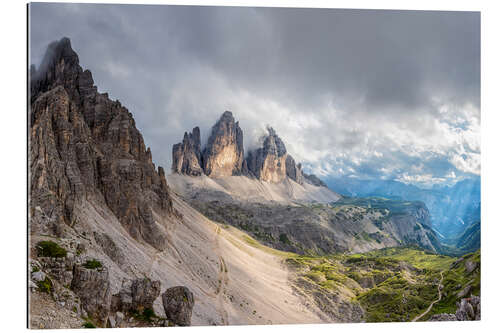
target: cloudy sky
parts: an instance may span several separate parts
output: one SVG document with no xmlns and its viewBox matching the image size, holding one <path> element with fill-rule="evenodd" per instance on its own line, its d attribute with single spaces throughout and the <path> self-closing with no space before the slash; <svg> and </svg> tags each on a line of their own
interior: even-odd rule
<svg viewBox="0 0 500 333">
<path fill-rule="evenodd" d="M 203 140 L 207 139 L 208 131 L 224 110 L 231 110 L 243 129 L 246 149 L 255 147 L 267 124 L 273 126 L 286 144 L 288 151 L 309 170 L 324 178 L 331 176 L 394 179 L 423 186 L 448 183 L 480 174 L 480 14 L 475 12 L 451 12 L 212 7 L 71 4 L 36 4 L 31 5 L 31 63 L 38 65 L 49 43 L 64 36 L 69 37 L 84 69 L 90 69 L 100 92 L 108 92 L 113 99 L 118 99 L 132 112 L 156 163 L 171 168 L 171 146 L 181 140 L 184 132 L 200 125 Z"/>
</svg>

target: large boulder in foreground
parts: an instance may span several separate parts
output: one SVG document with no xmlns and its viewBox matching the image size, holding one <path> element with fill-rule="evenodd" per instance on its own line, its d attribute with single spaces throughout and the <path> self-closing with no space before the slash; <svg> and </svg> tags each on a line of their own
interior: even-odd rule
<svg viewBox="0 0 500 333">
<path fill-rule="evenodd" d="M 162 299 L 163 305 L 165 312 L 166 318 L 171 321 L 176 325 L 181 326 L 190 326 L 191 322 L 192 310 L 194 306 L 194 298 L 193 294 L 187 287 L 183 286 L 177 286 L 167 289 L 162 295 Z"/>
<path fill-rule="evenodd" d="M 152 281 L 147 278 L 142 279 L 125 280 L 119 293 L 114 296 L 113 308 L 117 310 L 128 312 L 131 311 L 137 311 L 141 312 L 145 309 L 152 308 L 155 300 L 160 295 L 161 281 Z"/>
<path fill-rule="evenodd" d="M 73 278 L 71 284 L 71 288 L 80 298 L 82 307 L 100 326 L 104 326 L 107 320 L 110 311 L 111 299 L 111 295 L 109 275 L 108 269 L 105 267 L 93 268 L 87 268 L 76 264 L 73 269 Z"/>
</svg>

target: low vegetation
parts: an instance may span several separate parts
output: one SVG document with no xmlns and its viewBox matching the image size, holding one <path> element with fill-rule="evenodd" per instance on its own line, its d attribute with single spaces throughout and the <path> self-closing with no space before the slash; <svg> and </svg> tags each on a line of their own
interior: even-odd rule
<svg viewBox="0 0 500 333">
<path fill-rule="evenodd" d="M 81 326 L 84 328 L 96 328 L 96 326 L 91 322 L 87 321 Z"/>
<path fill-rule="evenodd" d="M 67 253 L 67 251 L 63 248 L 53 241 L 41 241 L 39 242 L 38 242 L 36 247 L 38 252 L 38 256 L 43 257 L 50 257 L 59 258 L 66 257 Z"/>
<path fill-rule="evenodd" d="M 87 260 L 83 266 L 88 269 L 97 269 L 102 267 L 102 263 L 99 261 L 95 259 L 89 259 L 91 260 Z"/>
<path fill-rule="evenodd" d="M 353 295 L 353 301 L 358 302 L 365 311 L 365 320 L 369 322 L 394 321 L 410 321 L 427 309 L 430 304 L 438 298 L 437 288 L 440 280 L 440 273 L 443 272 L 443 297 L 441 301 L 436 303 L 431 310 L 422 320 L 428 319 L 434 313 L 454 313 L 456 309 L 456 302 L 462 297 L 468 297 L 471 293 L 478 296 L 480 289 L 480 277 L 479 273 L 480 257 L 479 252 L 472 253 L 459 259 L 452 257 L 431 253 L 422 249 L 409 247 L 410 248 L 387 248 L 360 254 L 338 254 L 326 256 L 309 256 L 291 255 L 286 261 L 297 273 L 299 279 L 306 279 L 314 285 L 318 291 L 338 292 L 338 290 L 351 291 Z M 465 286 L 468 292 L 462 295 Z"/>
<path fill-rule="evenodd" d="M 37 283 L 38 289 L 39 291 L 44 292 L 50 294 L 52 290 L 53 287 L 52 282 L 48 277 L 45 277 L 45 279 Z"/>
<path fill-rule="evenodd" d="M 131 313 L 134 318 L 135 319 L 139 321 L 148 322 L 153 322 L 151 321 L 155 318 L 157 318 L 157 316 L 152 308 L 146 308 L 141 311 L 139 311 L 135 310 Z"/>
</svg>

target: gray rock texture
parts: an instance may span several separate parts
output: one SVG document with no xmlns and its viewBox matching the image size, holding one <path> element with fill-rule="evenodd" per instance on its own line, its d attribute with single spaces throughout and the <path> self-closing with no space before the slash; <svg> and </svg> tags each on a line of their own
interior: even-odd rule
<svg viewBox="0 0 500 333">
<path fill-rule="evenodd" d="M 303 173 L 304 180 L 310 184 L 317 186 L 321 186 L 326 187 L 328 186 L 315 175 L 313 174 L 309 174 Z"/>
<path fill-rule="evenodd" d="M 194 127 L 192 133 L 185 132 L 184 137 L 182 142 L 174 145 L 172 151 L 172 172 L 195 176 L 199 176 L 203 174 L 202 163 L 200 135 L 200 131 L 198 127 Z"/>
<path fill-rule="evenodd" d="M 287 154 L 286 147 L 273 128 L 268 127 L 268 135 L 263 138 L 263 145 L 262 147 L 248 153 L 247 160 L 247 165 L 250 173 L 258 179 L 269 182 L 277 183 L 283 181 L 287 175 L 286 160 L 288 155 Z"/>
<path fill-rule="evenodd" d="M 476 296 L 472 296 L 469 298 L 462 298 L 457 304 L 457 310 L 455 314 L 457 320 L 462 321 L 481 320 L 480 301 L 480 297 Z"/>
<path fill-rule="evenodd" d="M 80 298 L 82 308 L 91 316 L 96 320 L 99 325 L 104 326 L 105 327 L 110 310 L 111 300 L 111 295 L 109 275 L 107 268 L 103 267 L 96 269 L 88 269 L 79 265 L 75 265 L 73 269 L 73 278 L 71 284 L 71 289 Z"/>
<path fill-rule="evenodd" d="M 166 318 L 171 321 L 176 325 L 181 326 L 190 326 L 191 322 L 192 310 L 194 306 L 194 298 L 193 294 L 187 287 L 181 286 L 177 286 L 167 289 L 162 295 L 162 299 L 163 305 L 165 312 Z"/>
<path fill-rule="evenodd" d="M 296 164 L 295 161 L 292 156 L 287 154 L 286 161 L 285 160 L 286 166 L 286 174 L 289 178 L 293 180 L 299 184 L 303 184 L 304 182 L 304 178 L 301 166 L 301 164 Z"/>
<path fill-rule="evenodd" d="M 457 319 L 455 315 L 456 314 L 450 314 L 445 313 L 441 314 L 436 314 L 432 316 L 429 320 L 430 321 L 456 321 Z"/>
<path fill-rule="evenodd" d="M 141 312 L 145 309 L 153 307 L 153 303 L 160 294 L 161 285 L 160 281 L 151 281 L 150 279 L 144 278 L 145 279 L 125 280 L 120 291 L 117 296 L 116 294 L 114 297 L 116 304 L 113 304 L 113 310 L 126 312 L 135 311 Z"/>
<path fill-rule="evenodd" d="M 183 141 L 174 145 L 172 149 L 172 172 L 192 176 L 200 176 L 204 174 L 213 178 L 241 175 L 256 178 L 265 182 L 280 183 L 288 177 L 302 186 L 306 180 L 309 184 L 317 186 L 327 186 L 315 176 L 303 174 L 301 163 L 297 164 L 292 156 L 288 154 L 284 143 L 271 126 L 267 128 L 268 134 L 261 138 L 262 147 L 249 151 L 245 158 L 243 143 L 243 132 L 230 111 L 225 111 L 213 127 L 205 149 L 201 148 L 200 128 L 195 127 L 191 133 L 185 132 Z"/>
<path fill-rule="evenodd" d="M 203 168 L 206 175 L 214 178 L 241 174 L 243 170 L 244 156 L 243 137 L 243 133 L 241 129 L 230 111 L 225 111 L 217 122 L 212 128 L 211 135 L 209 136 L 207 145 L 203 151 Z"/>
<path fill-rule="evenodd" d="M 50 45 L 39 70 L 32 73 L 31 81 L 30 136 L 30 193 L 31 207 L 40 207 L 39 214 L 32 208 L 31 219 L 30 232 L 35 233 L 44 231 L 61 237 L 66 227 L 77 223 L 74 212 L 80 201 L 91 196 L 108 206 L 134 239 L 145 241 L 158 249 L 165 248 L 166 238 L 154 223 L 152 211 L 167 216 L 173 213 L 172 204 L 163 169 L 156 169 L 152 161 L 150 148 L 146 149 L 142 135 L 137 129 L 131 113 L 117 101 L 110 100 L 107 94 L 98 93 L 90 71 L 81 69 L 77 55 L 72 49 L 69 39 L 65 38 Z"/>
</svg>

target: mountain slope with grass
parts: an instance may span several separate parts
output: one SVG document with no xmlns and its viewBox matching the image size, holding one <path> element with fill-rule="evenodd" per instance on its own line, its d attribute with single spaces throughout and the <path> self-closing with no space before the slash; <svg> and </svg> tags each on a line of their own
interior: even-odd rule
<svg viewBox="0 0 500 333">
<path fill-rule="evenodd" d="M 295 272 L 295 284 L 307 291 L 312 300 L 321 306 L 323 298 L 340 293 L 351 293 L 352 303 L 361 308 L 363 312 L 362 321 L 374 322 L 428 320 L 434 315 L 444 313 L 456 313 L 457 304 L 468 297 L 480 295 L 480 254 L 477 252 L 458 258 L 435 254 L 416 248 L 388 248 L 361 254 L 340 254 L 325 256 L 292 256 L 286 261 Z"/>
</svg>

